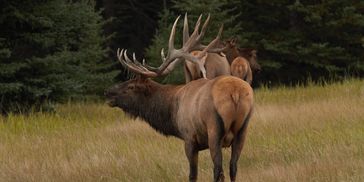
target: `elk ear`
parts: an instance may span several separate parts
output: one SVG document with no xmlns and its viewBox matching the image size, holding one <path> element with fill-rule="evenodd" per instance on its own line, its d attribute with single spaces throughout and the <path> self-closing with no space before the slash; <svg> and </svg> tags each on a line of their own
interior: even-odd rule
<svg viewBox="0 0 364 182">
<path fill-rule="evenodd" d="M 251 52 L 251 54 L 256 56 L 257 52 L 259 52 L 255 49 L 252 49 Z"/>
<path fill-rule="evenodd" d="M 225 46 L 226 45 L 230 45 L 232 41 L 233 38 L 231 36 L 230 38 L 224 41 Z"/>
<path fill-rule="evenodd" d="M 231 41 L 232 45 L 234 45 L 235 46 L 237 42 L 237 38 L 235 36 L 234 39 L 233 37 Z"/>
</svg>

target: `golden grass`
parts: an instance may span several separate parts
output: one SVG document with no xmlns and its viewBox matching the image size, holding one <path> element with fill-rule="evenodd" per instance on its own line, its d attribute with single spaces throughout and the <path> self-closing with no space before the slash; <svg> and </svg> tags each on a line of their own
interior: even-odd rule
<svg viewBox="0 0 364 182">
<path fill-rule="evenodd" d="M 0 181 L 144 181 L 188 181 L 188 163 L 184 154 L 182 141 L 171 137 L 165 137 L 157 133 L 143 122 L 128 119 L 120 110 L 110 108 L 103 104 L 67 104 L 58 106 L 56 114 L 46 113 L 34 113 L 27 116 L 23 115 L 11 115 L 6 118 L 0 116 Z M 239 162 L 238 173 L 238 181 L 342 181 L 364 181 L 364 81 L 351 80 L 346 82 L 323 86 L 315 86 L 291 88 L 263 89 L 256 91 L 256 109 L 250 124 L 246 144 Z M 199 181 L 212 181 L 212 164 L 208 150 L 200 152 L 199 165 Z M 228 180 L 229 149 L 224 149 L 224 163 L 225 175 Z"/>
</svg>

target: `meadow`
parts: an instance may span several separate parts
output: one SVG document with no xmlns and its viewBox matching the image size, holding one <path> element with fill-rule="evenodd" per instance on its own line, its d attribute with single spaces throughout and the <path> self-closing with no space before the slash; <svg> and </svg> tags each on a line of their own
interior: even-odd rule
<svg viewBox="0 0 364 182">
<path fill-rule="evenodd" d="M 139 181 L 143 182 L 152 181 L 188 181 L 188 163 L 184 153 L 184 149 L 182 141 L 172 137 L 165 137 L 157 133 L 142 121 L 129 119 L 120 109 L 108 107 L 105 103 L 69 103 L 56 106 L 56 113 L 32 113 L 25 115 L 10 115 L 6 117 L 0 117 L 0 181 L 123 181 L 132 182 Z M 273 89 L 262 88 L 255 91 L 255 111 L 249 126 L 246 144 L 239 161 L 237 181 L 267 182 L 274 181 L 278 182 L 285 181 L 293 182 L 298 181 L 364 181 L 364 80 L 357 80 L 353 79 L 339 83 L 290 87 L 281 87 Z M 209 150 L 200 152 L 199 161 L 199 181 L 212 181 L 212 163 Z M 226 179 L 228 180 L 228 165 L 230 157 L 230 149 L 224 149 L 224 167 Z"/>
</svg>

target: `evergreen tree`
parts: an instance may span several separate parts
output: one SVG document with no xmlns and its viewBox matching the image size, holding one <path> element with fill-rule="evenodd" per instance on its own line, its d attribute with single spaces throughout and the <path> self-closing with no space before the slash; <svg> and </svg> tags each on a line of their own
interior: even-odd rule
<svg viewBox="0 0 364 182">
<path fill-rule="evenodd" d="M 115 80 L 121 81 L 128 79 L 128 71 L 117 61 L 116 54 L 117 48 L 127 48 L 129 52 L 135 52 L 136 56 L 140 57 L 144 57 L 145 49 L 150 43 L 152 38 L 155 33 L 155 29 L 157 25 L 159 12 L 165 7 L 168 6 L 166 0 L 132 0 L 128 1 L 110 0 L 97 0 L 98 4 L 98 8 L 103 9 L 102 14 L 104 18 L 108 20 L 108 21 L 104 27 L 104 33 L 112 36 L 106 43 L 109 48 L 108 55 L 107 57 L 114 63 L 113 69 L 118 71 L 122 70 Z"/>
<path fill-rule="evenodd" d="M 363 11 L 364 3 L 361 1 L 345 1 L 341 0 L 325 1 L 301 1 L 281 0 L 272 2 L 267 0 L 259 1 L 245 0 L 240 3 L 241 16 L 239 16 L 242 26 L 242 46 L 252 46 L 258 49 L 259 62 L 263 65 L 263 76 L 260 78 L 266 82 L 281 82 L 286 83 L 290 82 L 303 81 L 310 77 L 316 80 L 322 77 L 342 77 L 348 74 L 364 75 L 363 63 L 364 55 L 363 46 L 364 20 Z"/>
<path fill-rule="evenodd" d="M 0 112 L 5 113 L 11 111 L 17 112 L 22 111 L 26 111 L 31 108 L 40 109 L 45 103 L 61 101 L 73 95 L 80 94 L 101 92 L 101 87 L 111 81 L 111 75 L 100 74 L 105 68 L 105 63 L 102 63 L 105 50 L 103 46 L 105 38 L 100 35 L 103 21 L 98 12 L 95 12 L 92 3 L 84 1 L 74 2 L 68 2 L 61 0 L 42 1 L 38 0 L 33 1 L 29 0 L 24 1 L 16 0 L 3 2 L 1 7 L 0 26 L 5 28 L 0 29 L 0 59 Z"/>
</svg>

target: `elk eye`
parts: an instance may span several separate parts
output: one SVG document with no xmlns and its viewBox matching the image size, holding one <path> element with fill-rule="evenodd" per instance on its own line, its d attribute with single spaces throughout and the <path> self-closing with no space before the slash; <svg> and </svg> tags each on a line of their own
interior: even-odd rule
<svg viewBox="0 0 364 182">
<path fill-rule="evenodd" d="M 136 87 L 134 85 L 130 85 L 129 84 L 128 89 L 132 90 Z"/>
</svg>

